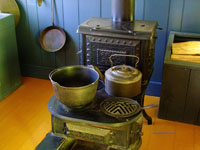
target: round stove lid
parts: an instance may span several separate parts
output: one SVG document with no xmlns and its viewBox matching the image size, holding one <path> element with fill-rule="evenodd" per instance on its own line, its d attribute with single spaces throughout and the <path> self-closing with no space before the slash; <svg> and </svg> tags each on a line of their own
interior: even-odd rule
<svg viewBox="0 0 200 150">
<path fill-rule="evenodd" d="M 109 29 L 112 25 L 112 22 L 105 20 L 99 20 L 101 21 L 97 20 L 90 20 L 86 23 L 89 27 L 102 28 L 108 28 L 109 26 Z"/>
<path fill-rule="evenodd" d="M 112 117 L 119 118 L 123 118 L 130 117 L 137 114 L 139 111 L 140 113 L 140 105 L 135 101 L 129 98 L 119 97 L 110 97 L 112 98 L 105 99 L 100 105 L 101 110 L 107 115 Z"/>
</svg>

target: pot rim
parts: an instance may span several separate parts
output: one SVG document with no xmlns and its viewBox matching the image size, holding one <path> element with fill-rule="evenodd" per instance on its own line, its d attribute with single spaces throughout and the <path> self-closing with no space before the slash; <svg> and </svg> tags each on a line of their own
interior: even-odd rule
<svg viewBox="0 0 200 150">
<path fill-rule="evenodd" d="M 63 88 L 71 90 L 70 89 L 74 90 L 72 89 L 80 89 L 88 87 L 95 84 L 97 81 L 98 83 L 99 77 L 99 75 L 97 71 L 96 70 L 86 66 L 82 65 L 72 65 L 70 66 L 66 66 L 57 68 L 53 70 L 49 73 L 49 78 L 52 83 L 54 83 Z M 61 85 L 57 82 L 56 82 L 53 80 L 52 79 L 53 74 L 58 71 L 65 68 L 72 68 L 70 67 L 82 68 L 89 69 L 93 71 L 97 74 L 97 79 L 93 82 L 90 84 L 84 86 L 76 87 L 66 87 Z"/>
</svg>

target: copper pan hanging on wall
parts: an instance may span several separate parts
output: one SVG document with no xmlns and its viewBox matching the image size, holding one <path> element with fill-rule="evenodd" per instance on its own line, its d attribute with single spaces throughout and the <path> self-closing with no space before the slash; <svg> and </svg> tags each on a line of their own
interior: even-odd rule
<svg viewBox="0 0 200 150">
<path fill-rule="evenodd" d="M 43 49 L 49 52 L 55 52 L 61 49 L 64 45 L 66 41 L 66 35 L 63 29 L 60 28 L 54 25 L 54 0 L 52 0 L 52 26 L 50 26 L 44 29 L 41 34 L 40 37 L 40 43 Z"/>
</svg>

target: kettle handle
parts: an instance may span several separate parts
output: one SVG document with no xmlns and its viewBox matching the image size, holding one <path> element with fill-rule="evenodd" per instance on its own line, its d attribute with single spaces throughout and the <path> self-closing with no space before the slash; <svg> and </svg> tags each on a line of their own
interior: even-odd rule
<svg viewBox="0 0 200 150">
<path fill-rule="evenodd" d="M 109 60 L 111 64 L 111 68 L 113 65 L 112 57 L 117 57 L 115 56 L 119 57 L 117 56 L 130 57 L 138 59 L 137 60 L 135 64 L 135 68 L 139 62 L 139 57 L 135 55 L 131 55 L 121 54 L 114 54 L 110 56 L 109 59 Z"/>
</svg>

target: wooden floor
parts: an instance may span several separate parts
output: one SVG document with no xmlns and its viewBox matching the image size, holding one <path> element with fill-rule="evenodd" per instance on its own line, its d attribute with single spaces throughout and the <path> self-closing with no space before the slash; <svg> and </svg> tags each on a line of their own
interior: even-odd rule
<svg viewBox="0 0 200 150">
<path fill-rule="evenodd" d="M 20 87 L 13 93 L 2 101 L 0 103 L 0 150 L 33 150 L 41 141 L 45 136 L 51 129 L 51 125 L 50 114 L 48 111 L 47 105 L 50 98 L 54 93 L 50 82 L 46 80 L 25 77 L 23 80 L 23 85 Z M 157 118 L 158 110 L 157 108 L 153 108 L 146 111 L 153 117 L 153 125 L 146 125 L 146 121 L 144 121 L 143 132 L 144 134 L 142 138 L 143 142 L 141 150 L 200 150 L 200 126 L 197 126 L 186 124 L 159 119 Z M 159 104 L 159 98 L 157 97 L 145 96 L 145 103 L 148 104 L 154 103 Z"/>
</svg>

